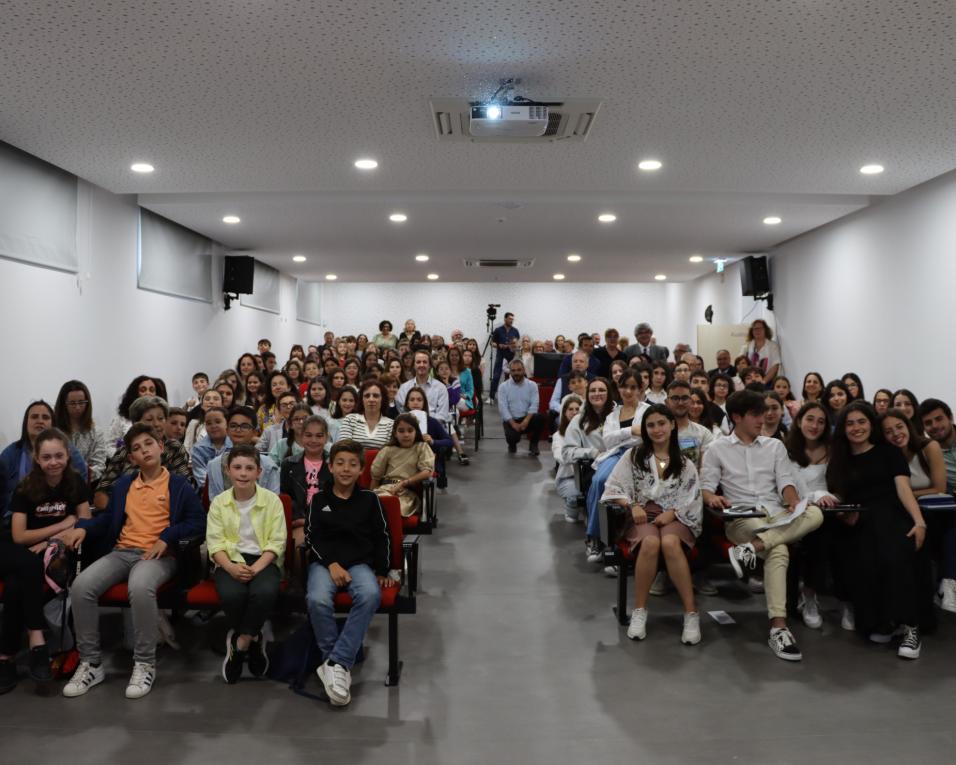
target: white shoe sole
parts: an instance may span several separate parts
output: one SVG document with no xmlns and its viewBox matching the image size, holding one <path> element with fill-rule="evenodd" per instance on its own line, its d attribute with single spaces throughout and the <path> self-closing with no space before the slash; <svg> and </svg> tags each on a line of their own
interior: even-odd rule
<svg viewBox="0 0 956 765">
<path fill-rule="evenodd" d="M 627 636 L 629 640 L 636 641 L 643 641 L 646 637 L 646 628 L 642 634 L 632 634 L 630 627 L 627 632 Z"/>
<path fill-rule="evenodd" d="M 330 702 L 334 706 L 345 706 L 349 704 L 351 699 L 350 694 L 344 698 L 334 692 L 332 686 L 331 677 L 326 679 L 327 672 L 325 671 L 326 667 L 323 662 L 316 670 L 317 675 L 321 683 Z"/>
<path fill-rule="evenodd" d="M 744 579 L 745 575 L 744 571 L 734 552 L 735 548 L 731 548 L 728 552 L 728 557 L 734 571 L 738 579 Z"/>
<path fill-rule="evenodd" d="M 68 693 L 67 690 L 69 683 L 64 688 L 62 695 L 67 698 L 74 698 L 82 696 L 89 692 L 93 688 L 105 681 L 105 672 L 101 676 L 95 679 L 82 691 L 73 693 Z"/>
<path fill-rule="evenodd" d="M 807 628 L 812 629 L 821 629 L 823 624 L 823 619 L 818 615 L 814 618 L 810 618 L 803 614 L 801 614 L 803 623 Z"/>
<path fill-rule="evenodd" d="M 141 691 L 137 688 L 138 689 L 133 690 L 128 686 L 125 693 L 125 697 L 128 699 L 133 700 L 139 699 L 144 697 L 150 693 L 152 689 L 152 683 L 145 691 Z"/>
<path fill-rule="evenodd" d="M 920 656 L 921 649 L 914 650 L 901 648 L 898 651 L 898 656 L 903 659 L 912 660 L 918 659 Z"/>
</svg>

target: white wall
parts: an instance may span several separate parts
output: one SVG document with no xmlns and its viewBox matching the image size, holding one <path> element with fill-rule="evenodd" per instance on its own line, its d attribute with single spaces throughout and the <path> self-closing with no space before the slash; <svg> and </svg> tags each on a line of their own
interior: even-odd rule
<svg viewBox="0 0 956 765">
<path fill-rule="evenodd" d="M 500 303 L 496 325 L 500 324 L 506 311 L 515 313 L 515 327 L 536 339 L 563 334 L 572 338 L 582 331 L 603 333 L 608 327 L 615 327 L 633 342 L 633 327 L 641 320 L 652 322 L 659 342 L 669 345 L 683 338 L 671 316 L 678 294 L 662 285 L 640 283 L 626 284 L 579 284 L 539 283 L 505 284 L 444 283 L 401 284 L 399 289 L 387 284 L 326 284 L 323 296 L 323 322 L 338 334 L 373 333 L 381 319 L 390 319 L 397 333 L 401 331 L 405 320 L 413 317 L 420 331 L 441 334 L 448 340 L 453 329 L 459 329 L 482 342 L 486 336 L 486 311 L 489 303 Z"/>
<path fill-rule="evenodd" d="M 0 324 L 4 329 L 6 360 L 0 390 L 4 406 L 0 415 L 0 446 L 18 437 L 23 411 L 30 400 L 43 397 L 52 404 L 63 381 L 79 378 L 89 385 L 94 399 L 94 417 L 107 426 L 124 388 L 132 378 L 141 373 L 154 374 L 165 379 L 173 403 L 181 405 L 190 392 L 191 374 L 202 369 L 212 376 L 234 364 L 241 352 L 254 349 L 259 336 L 268 336 L 278 350 L 286 352 L 293 342 L 309 342 L 321 337 L 321 327 L 295 321 L 295 281 L 284 276 L 280 287 L 281 313 L 277 315 L 240 306 L 236 301 L 228 313 L 222 310 L 221 299 L 211 305 L 139 290 L 136 286 L 136 246 L 137 206 L 132 198 L 116 196 L 81 181 L 78 222 L 78 252 L 81 272 L 79 276 L 0 259 Z M 215 263 L 213 279 L 221 283 L 221 263 Z"/>
<path fill-rule="evenodd" d="M 877 388 L 909 387 L 919 398 L 938 397 L 956 404 L 956 337 L 952 317 L 956 270 L 956 172 L 950 173 L 785 244 L 774 253 L 771 262 L 776 321 L 782 341 L 784 364 L 793 377 L 811 370 L 821 372 L 826 381 L 853 370 L 861 375 L 868 398 Z"/>
</svg>

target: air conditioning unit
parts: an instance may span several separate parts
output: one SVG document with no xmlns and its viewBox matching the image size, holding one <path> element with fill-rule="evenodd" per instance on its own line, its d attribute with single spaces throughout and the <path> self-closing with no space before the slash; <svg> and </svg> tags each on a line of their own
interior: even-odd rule
<svg viewBox="0 0 956 765">
<path fill-rule="evenodd" d="M 438 139 L 442 141 L 549 143 L 566 140 L 584 141 L 588 136 L 602 102 L 593 98 L 575 98 L 531 104 L 491 104 L 479 105 L 463 98 L 434 98 L 430 100 L 431 117 Z M 489 109 L 501 109 L 500 113 L 487 114 Z"/>
<path fill-rule="evenodd" d="M 521 260 L 515 259 L 463 259 L 464 267 L 471 268 L 512 269 L 517 268 L 525 269 L 530 268 L 534 265 L 534 258 Z"/>
</svg>

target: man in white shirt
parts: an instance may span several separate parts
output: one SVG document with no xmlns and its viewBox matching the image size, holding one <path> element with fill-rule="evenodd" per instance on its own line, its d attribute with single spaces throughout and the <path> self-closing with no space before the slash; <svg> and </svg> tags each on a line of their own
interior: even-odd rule
<svg viewBox="0 0 956 765">
<path fill-rule="evenodd" d="M 405 411 L 405 400 L 408 393 L 413 387 L 420 387 L 425 393 L 430 415 L 442 422 L 447 422 L 449 418 L 449 404 L 448 391 L 444 384 L 437 380 L 429 377 L 431 369 L 431 358 L 429 353 L 425 351 L 416 351 L 414 357 L 414 365 L 415 377 L 407 381 L 400 386 L 395 398 L 395 402 L 401 412 Z"/>
<path fill-rule="evenodd" d="M 820 509 L 812 505 L 783 525 L 768 530 L 767 524 L 795 512 L 800 501 L 792 466 L 785 448 L 779 440 L 760 435 L 766 405 L 764 396 L 754 391 L 744 390 L 732 394 L 727 402 L 727 413 L 734 427 L 732 434 L 717 440 L 705 453 L 701 475 L 701 486 L 704 504 L 719 510 L 735 506 L 766 508 L 769 517 L 736 519 L 726 524 L 726 537 L 736 545 L 729 552 L 730 561 L 739 578 L 755 568 L 758 556 L 764 560 L 764 582 L 770 626 L 769 646 L 780 659 L 799 661 L 802 655 L 786 623 L 786 583 L 789 558 L 787 544 L 797 541 L 819 527 L 824 519 Z M 722 496 L 716 494 L 719 485 L 723 491 Z"/>
</svg>

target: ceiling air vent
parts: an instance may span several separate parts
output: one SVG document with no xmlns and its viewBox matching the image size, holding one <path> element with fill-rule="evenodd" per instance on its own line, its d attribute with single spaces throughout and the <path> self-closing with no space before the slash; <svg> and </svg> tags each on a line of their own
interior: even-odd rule
<svg viewBox="0 0 956 765">
<path fill-rule="evenodd" d="M 505 142 L 522 143 L 551 143 L 564 140 L 583 141 L 587 139 L 602 103 L 600 99 L 590 98 L 575 98 L 541 104 L 535 115 L 548 120 L 543 134 L 534 136 L 476 135 L 471 132 L 473 102 L 463 98 L 432 98 L 430 102 L 431 117 L 438 139 L 442 141 L 465 141 L 485 143 Z"/>
<path fill-rule="evenodd" d="M 522 260 L 510 259 L 482 259 L 474 260 L 466 259 L 462 261 L 467 268 L 475 268 L 506 269 L 522 268 L 523 269 L 532 267 L 534 263 L 534 259 L 526 259 Z"/>
</svg>

